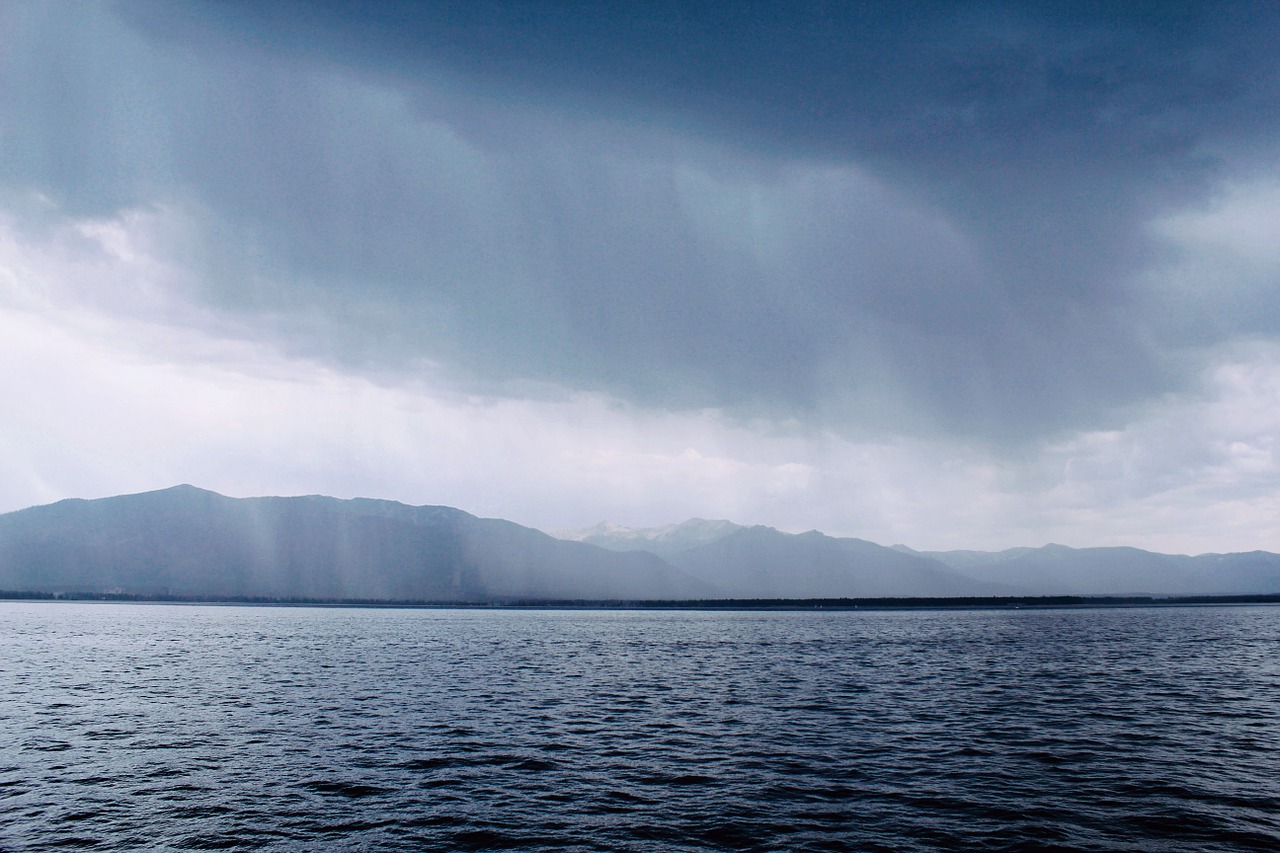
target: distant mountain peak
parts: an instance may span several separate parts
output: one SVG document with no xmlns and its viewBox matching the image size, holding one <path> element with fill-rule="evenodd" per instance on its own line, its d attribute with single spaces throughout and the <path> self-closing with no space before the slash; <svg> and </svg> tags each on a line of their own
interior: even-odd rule
<svg viewBox="0 0 1280 853">
<path fill-rule="evenodd" d="M 745 528 L 727 520 L 710 520 L 699 518 L 692 518 L 680 523 L 648 528 L 632 528 L 610 522 L 602 522 L 590 528 L 556 531 L 552 534 L 558 538 L 584 542 L 615 551 L 647 551 L 663 557 L 716 540 Z"/>
<path fill-rule="evenodd" d="M 0 590 L 100 594 L 114 590 L 126 594 L 198 597 L 460 601 L 551 599 L 661 599 L 705 597 L 715 590 L 649 553 L 620 554 L 582 544 L 556 540 L 539 531 L 499 519 L 482 519 L 451 507 L 409 506 L 392 501 L 318 496 L 231 498 L 185 484 L 157 491 L 92 500 L 70 501 L 0 515 Z"/>
<path fill-rule="evenodd" d="M 1127 547 L 1073 548 L 1054 543 L 990 553 L 977 551 L 920 552 L 899 544 L 890 549 L 861 539 L 832 537 L 814 529 L 795 535 L 771 527 L 697 518 L 659 527 L 631 528 L 611 522 L 553 536 L 509 521 L 481 518 L 448 506 L 413 506 L 391 500 L 321 496 L 231 498 L 186 483 L 155 491 L 90 500 L 72 499 L 0 515 L 0 590 L 165 595 L 472 601 L 511 599 L 776 598 L 975 595 L 1275 594 L 1280 591 L 1280 555 L 1263 552 L 1193 556 L 1160 554 Z"/>
<path fill-rule="evenodd" d="M 559 538 L 572 539 L 580 539 L 584 535 L 593 535 L 626 534 L 634 532 L 633 529 L 617 523 L 606 520 L 603 520 L 594 526 L 583 531 L 579 531 L 580 535 L 566 535 Z"/>
</svg>

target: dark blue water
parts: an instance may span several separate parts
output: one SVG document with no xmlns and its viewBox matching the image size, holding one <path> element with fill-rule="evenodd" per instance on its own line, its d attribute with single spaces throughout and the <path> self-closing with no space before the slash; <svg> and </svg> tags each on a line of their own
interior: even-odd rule
<svg viewBox="0 0 1280 853">
<path fill-rule="evenodd" d="M 762 613 L 321 609 L 0 602 L 0 849 L 339 849 L 1178 850 L 1280 850 L 1280 607 L 938 612 Z"/>
</svg>

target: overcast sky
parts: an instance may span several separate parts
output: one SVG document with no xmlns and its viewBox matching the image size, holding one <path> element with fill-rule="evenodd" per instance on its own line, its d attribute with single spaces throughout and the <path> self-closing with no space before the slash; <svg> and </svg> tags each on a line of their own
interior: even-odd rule
<svg viewBox="0 0 1280 853">
<path fill-rule="evenodd" d="M 191 483 L 234 496 L 319 493 L 449 505 L 546 529 L 614 522 L 644 527 L 701 516 L 937 549 L 1123 544 L 1176 553 L 1280 548 L 1280 3 L 501 3 L 16 2 L 0 4 L 0 510 Z"/>
</svg>

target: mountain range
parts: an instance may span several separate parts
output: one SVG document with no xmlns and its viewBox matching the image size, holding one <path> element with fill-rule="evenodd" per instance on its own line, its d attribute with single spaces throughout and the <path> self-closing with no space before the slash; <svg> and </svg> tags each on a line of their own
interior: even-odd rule
<svg viewBox="0 0 1280 853">
<path fill-rule="evenodd" d="M 1199 556 L 1165 555 L 1129 548 L 1020 548 L 997 552 L 928 552 L 811 532 L 791 535 L 768 527 L 695 519 L 667 527 L 636 529 L 609 524 L 551 535 L 504 520 L 480 518 L 449 506 L 415 506 L 375 499 L 342 500 L 323 496 L 232 498 L 186 485 L 152 492 L 93 500 L 73 499 L 0 515 L 0 591 L 23 593 L 63 593 L 220 598 L 498 602 L 541 600 L 667 600 L 1058 595 L 1128 595 L 1270 594 L 1280 592 L 1280 555 L 1263 552 Z"/>
</svg>

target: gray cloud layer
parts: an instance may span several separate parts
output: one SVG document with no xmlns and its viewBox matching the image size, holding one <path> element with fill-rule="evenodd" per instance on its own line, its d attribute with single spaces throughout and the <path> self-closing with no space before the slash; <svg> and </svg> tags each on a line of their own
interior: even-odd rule
<svg viewBox="0 0 1280 853">
<path fill-rule="evenodd" d="M 1278 332 L 1276 299 L 1251 293 L 1248 311 L 1225 308 L 1216 324 L 1196 323 L 1152 286 L 1148 273 L 1180 260 L 1151 233 L 1152 222 L 1207 201 L 1223 185 L 1270 166 L 1280 103 L 1274 48 L 1280 36 L 1280 9 L 1273 4 L 1141 4 L 1095 16 L 1070 3 L 1032 12 L 1024 5 L 828 5 L 618 4 L 618 8 L 446 3 L 367 10 L 367 4 L 126 4 L 10 9 L 0 105 L 0 178 L 11 195 L 38 190 L 69 216 L 103 216 L 130 206 L 177 205 L 196 225 L 171 251 L 195 272 L 196 296 L 275 334 L 285 346 L 348 364 L 413 371 L 430 361 L 470 388 L 521 387 L 530 382 L 599 390 L 657 407 L 713 407 L 852 430 L 942 432 L 1002 441 L 1106 422 L 1110 412 L 1188 383 L 1183 348 Z"/>
</svg>

